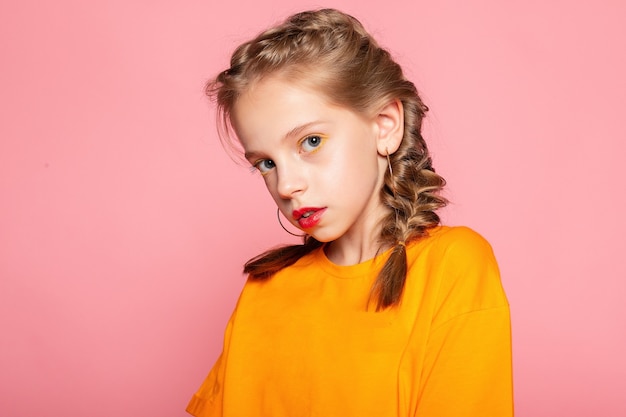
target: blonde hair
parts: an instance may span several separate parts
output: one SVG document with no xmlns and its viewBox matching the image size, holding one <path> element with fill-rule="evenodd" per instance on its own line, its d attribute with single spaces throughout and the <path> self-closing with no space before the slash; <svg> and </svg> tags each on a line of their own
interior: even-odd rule
<svg viewBox="0 0 626 417">
<path fill-rule="evenodd" d="M 425 236 L 428 230 L 441 222 L 436 210 L 446 205 L 447 201 L 439 194 L 446 181 L 433 170 L 427 146 L 421 134 L 422 120 L 429 108 L 421 100 L 414 84 L 404 77 L 401 67 L 393 60 L 388 51 L 380 47 L 356 18 L 333 9 L 321 9 L 296 14 L 238 47 L 231 56 L 230 67 L 207 84 L 206 93 L 216 101 L 220 123 L 220 137 L 228 136 L 231 129 L 230 118 L 234 105 L 250 85 L 266 76 L 279 73 L 283 77 L 311 85 L 333 103 L 363 114 L 370 115 L 392 100 L 401 100 L 404 113 L 404 135 L 398 151 L 388 156 L 392 172 L 386 172 L 380 200 L 390 209 L 388 215 L 383 219 L 379 242 L 382 247 L 393 247 L 389 256 L 372 287 L 370 295 L 376 298 L 376 309 L 381 310 L 399 303 L 405 283 L 407 271 L 406 245 Z M 302 245 L 293 245 L 270 250 L 250 260 L 245 264 L 244 271 L 253 279 L 267 278 L 323 244 L 310 236 L 306 236 Z"/>
</svg>

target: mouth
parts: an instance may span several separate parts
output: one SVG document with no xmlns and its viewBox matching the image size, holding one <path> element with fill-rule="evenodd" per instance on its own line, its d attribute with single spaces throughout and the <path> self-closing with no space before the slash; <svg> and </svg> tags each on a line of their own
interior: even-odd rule
<svg viewBox="0 0 626 417">
<path fill-rule="evenodd" d="M 297 221 L 302 229 L 306 229 L 311 228 L 318 224 L 323 214 L 326 210 L 326 208 L 306 207 L 296 210 L 294 210 L 292 214 L 293 218 Z"/>
<path fill-rule="evenodd" d="M 309 207 L 305 207 L 300 209 L 292 211 L 292 215 L 294 219 L 294 220 L 298 221 L 302 218 L 307 218 L 314 214 L 316 212 L 322 209 L 322 208 Z"/>
</svg>

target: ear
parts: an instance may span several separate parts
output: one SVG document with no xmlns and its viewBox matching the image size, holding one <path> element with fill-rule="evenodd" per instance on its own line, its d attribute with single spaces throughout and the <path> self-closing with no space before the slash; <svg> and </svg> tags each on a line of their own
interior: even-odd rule
<svg viewBox="0 0 626 417">
<path fill-rule="evenodd" d="M 379 111 L 376 117 L 377 139 L 377 148 L 379 155 L 384 156 L 395 153 L 400 146 L 404 133 L 404 114 L 402 101 L 394 99 Z"/>
</svg>

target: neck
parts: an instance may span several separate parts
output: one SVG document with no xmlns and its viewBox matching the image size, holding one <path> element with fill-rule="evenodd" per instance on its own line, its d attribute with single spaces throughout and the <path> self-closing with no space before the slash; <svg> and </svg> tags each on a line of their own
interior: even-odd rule
<svg viewBox="0 0 626 417">
<path fill-rule="evenodd" d="M 361 217 L 365 219 L 371 219 L 359 228 L 354 228 L 339 238 L 325 245 L 325 254 L 330 261 L 337 265 L 354 265 L 368 260 L 373 258 L 383 250 L 388 248 L 381 248 L 379 239 L 380 233 L 380 224 L 379 220 L 383 214 L 379 212 L 376 216 L 374 212 Z"/>
<path fill-rule="evenodd" d="M 385 207 L 380 199 L 380 194 L 377 192 L 372 195 L 369 203 L 364 208 L 357 221 L 345 234 L 325 246 L 325 252 L 328 259 L 337 265 L 354 265 L 368 260 L 373 258 L 382 250 L 388 249 L 385 247 L 381 248 L 379 239 L 380 235 L 382 219 L 389 213 L 389 209 Z M 380 190 L 383 185 L 384 176 L 387 169 L 387 160 L 383 157 L 379 157 L 379 176 L 374 190 Z"/>
</svg>

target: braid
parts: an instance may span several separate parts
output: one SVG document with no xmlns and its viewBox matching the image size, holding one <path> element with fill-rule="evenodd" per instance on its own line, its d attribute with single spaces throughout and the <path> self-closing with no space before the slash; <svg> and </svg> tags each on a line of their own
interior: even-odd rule
<svg viewBox="0 0 626 417">
<path fill-rule="evenodd" d="M 244 266 L 243 272 L 250 275 L 253 279 L 267 279 L 280 270 L 295 263 L 297 260 L 316 249 L 322 246 L 322 243 L 310 236 L 306 236 L 302 245 L 289 245 L 269 250 L 249 260 Z"/>
<path fill-rule="evenodd" d="M 407 268 L 406 245 L 425 236 L 428 229 L 440 224 L 440 218 L 436 211 L 447 204 L 447 200 L 438 194 L 445 185 L 445 180 L 434 172 L 427 146 L 421 134 L 421 122 L 428 108 L 423 104 L 416 94 L 412 99 L 403 101 L 405 117 L 405 132 L 400 148 L 388 158 L 392 168 L 385 176 L 385 185 L 381 191 L 381 199 L 385 205 L 391 209 L 389 214 L 383 219 L 380 238 L 381 244 L 394 247 L 372 288 L 372 293 L 378 296 L 377 310 L 381 310 L 399 302 L 406 278 Z"/>
</svg>

